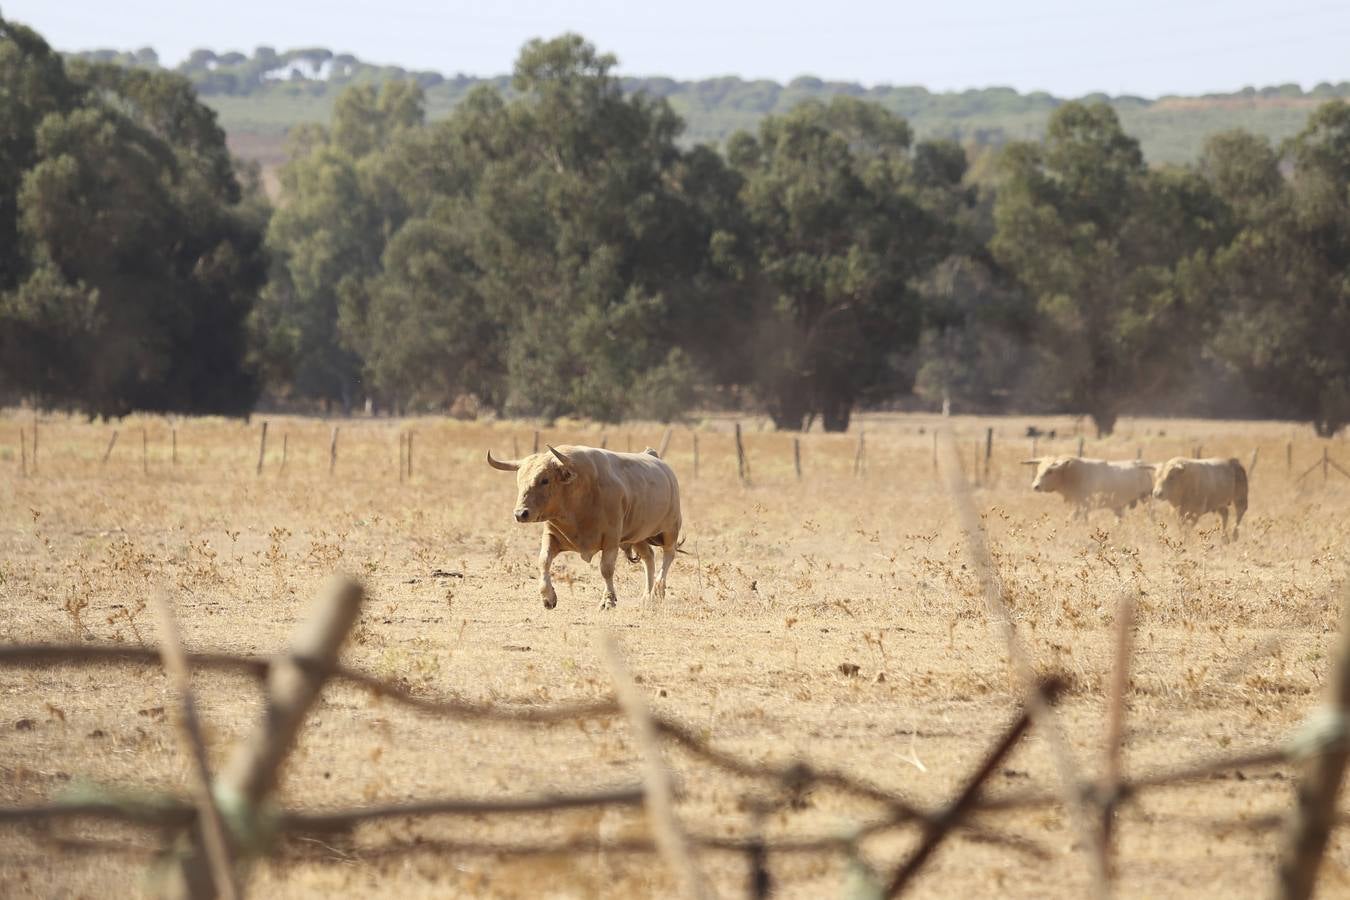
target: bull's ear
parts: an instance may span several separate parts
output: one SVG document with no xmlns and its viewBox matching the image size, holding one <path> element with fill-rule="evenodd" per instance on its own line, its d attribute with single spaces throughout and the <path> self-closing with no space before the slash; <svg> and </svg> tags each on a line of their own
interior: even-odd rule
<svg viewBox="0 0 1350 900">
<path fill-rule="evenodd" d="M 520 465 L 519 461 L 509 460 L 499 460 L 494 458 L 489 448 L 487 452 L 487 459 L 488 463 L 492 468 L 504 471 L 515 471 L 519 469 Z"/>
</svg>

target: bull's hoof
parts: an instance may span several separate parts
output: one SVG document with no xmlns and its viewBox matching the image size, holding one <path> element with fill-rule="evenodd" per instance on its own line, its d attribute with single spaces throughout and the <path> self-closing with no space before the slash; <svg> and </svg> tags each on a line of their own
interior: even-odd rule
<svg viewBox="0 0 1350 900">
<path fill-rule="evenodd" d="M 663 582 L 657 581 L 653 586 L 647 598 L 652 602 L 660 602 L 664 600 L 665 596 L 665 586 Z"/>
<path fill-rule="evenodd" d="M 617 598 L 613 595 L 604 595 L 601 600 L 598 607 L 599 611 L 607 611 L 616 608 L 617 604 Z"/>
<path fill-rule="evenodd" d="M 557 599 L 555 595 L 554 597 L 547 597 L 543 598 L 543 605 L 545 609 L 551 610 L 555 608 L 557 604 Z"/>
<path fill-rule="evenodd" d="M 546 609 L 554 609 L 557 604 L 557 595 L 555 590 L 551 587 L 541 590 L 541 597 L 543 604 Z"/>
</svg>

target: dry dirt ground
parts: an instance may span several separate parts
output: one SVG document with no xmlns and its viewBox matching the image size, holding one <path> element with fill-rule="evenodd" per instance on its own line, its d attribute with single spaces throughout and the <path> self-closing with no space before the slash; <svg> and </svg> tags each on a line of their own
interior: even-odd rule
<svg viewBox="0 0 1350 900">
<path fill-rule="evenodd" d="M 330 572 L 354 572 L 370 595 L 344 661 L 429 695 L 532 705 L 609 696 L 596 637 L 613 632 L 654 708 L 691 726 L 716 746 L 758 760 L 812 759 L 933 805 L 948 797 L 1015 713 L 1017 701 L 1002 640 L 985 611 L 947 490 L 933 468 L 933 416 L 865 416 L 865 473 L 852 475 L 858 434 L 802 437 L 802 481 L 792 473 L 792 439 L 746 420 L 750 485 L 739 484 L 729 422 L 676 430 L 667 456 L 682 480 L 687 540 L 661 607 L 641 603 L 641 568 L 621 562 L 619 609 L 601 613 L 598 567 L 560 558 L 557 610 L 543 610 L 536 588 L 537 527 L 513 523 L 514 479 L 485 465 L 484 450 L 529 452 L 531 425 L 420 420 L 343 420 L 334 474 L 328 460 L 331 422 L 272 417 L 264 472 L 257 476 L 258 423 L 203 419 L 177 422 L 177 465 L 170 458 L 170 423 L 157 417 L 106 424 L 42 417 L 36 471 L 21 475 L 20 428 L 32 445 L 32 415 L 0 416 L 0 642 L 155 641 L 150 591 L 169 589 L 189 648 L 262 654 L 280 650 Z M 1142 776 L 1186 761 L 1269 746 L 1287 737 L 1322 698 L 1345 563 L 1350 479 L 1293 478 L 1323 453 L 1350 464 L 1350 442 L 1322 442 L 1290 423 L 1125 420 L 1111 440 L 1087 440 L 1087 455 L 1158 460 L 1193 453 L 1260 457 L 1240 540 L 1222 543 L 1213 516 L 1186 532 L 1169 511 L 1096 512 L 1085 526 L 1057 499 L 1029 491 L 1027 419 L 951 419 L 967 472 L 992 426 L 994 459 L 975 491 L 1018 630 L 1040 667 L 1069 677 L 1062 718 L 1084 777 L 1099 773 L 1116 598 L 1134 590 L 1140 597 L 1124 754 L 1125 773 Z M 426 717 L 348 688 L 330 687 L 309 719 L 283 781 L 282 802 L 312 809 L 440 796 L 493 797 L 629 785 L 642 777 L 639 754 L 621 720 L 550 726 L 471 725 Z M 389 842 L 578 839 L 645 835 L 642 812 L 572 811 L 525 819 L 407 820 L 364 826 L 342 842 L 291 845 L 303 861 L 254 867 L 255 896 L 577 897 L 670 895 L 675 884 L 657 858 L 612 854 L 515 860 L 430 851 L 378 853 Z M 187 791 L 188 768 L 164 709 L 173 703 L 158 666 L 5 668 L 0 676 L 0 805 L 46 802 L 82 784 Z M 1119 897 L 1209 897 L 1266 892 L 1279 836 L 1250 824 L 1290 805 L 1292 768 L 1241 771 L 1144 795 L 1119 814 Z M 1088 886 L 1087 856 L 1070 817 L 1054 809 L 985 816 L 988 825 L 1035 840 L 1045 857 L 958 836 L 945 843 L 917 883 L 916 896 L 1081 897 Z M 42 835 L 0 824 L 0 896 L 136 896 L 153 889 L 153 866 L 135 853 L 56 854 Z M 685 826 L 705 836 L 748 835 L 748 807 L 766 787 L 720 774 L 672 749 Z M 258 693 L 249 679 L 205 672 L 194 680 L 217 764 L 259 717 Z M 768 837 L 846 834 L 880 810 L 821 789 L 763 824 Z M 779 897 L 843 896 L 857 872 L 846 859 L 826 855 L 771 859 Z M 1055 787 L 1056 766 L 1035 731 L 993 778 L 992 793 Z M 698 860 L 721 897 L 742 896 L 747 867 L 740 857 L 708 852 Z M 157 847 L 153 833 L 63 822 L 53 834 Z M 1350 892 L 1350 838 L 1342 831 L 1328 851 L 1324 895 Z M 884 872 L 916 841 L 903 830 L 867 839 L 861 855 Z M 600 444 L 599 426 L 561 423 L 544 430 L 546 441 Z M 661 427 L 610 430 L 611 449 L 659 444 Z M 1074 452 L 1073 421 L 1037 419 L 1060 436 L 1040 449 Z M 414 432 L 412 477 L 399 480 L 399 436 Z M 120 434 L 105 465 L 101 461 L 115 426 Z"/>
</svg>

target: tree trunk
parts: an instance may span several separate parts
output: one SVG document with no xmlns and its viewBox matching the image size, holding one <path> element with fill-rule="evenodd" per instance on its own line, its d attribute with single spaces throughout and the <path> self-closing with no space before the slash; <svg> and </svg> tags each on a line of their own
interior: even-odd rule
<svg viewBox="0 0 1350 900">
<path fill-rule="evenodd" d="M 1317 435 L 1323 438 L 1329 438 L 1333 437 L 1344 427 L 1343 423 L 1332 417 L 1318 417 L 1313 420 L 1313 426 Z"/>
<path fill-rule="evenodd" d="M 1096 429 L 1096 433 L 1098 440 L 1112 434 L 1118 418 L 1118 412 L 1113 408 L 1104 408 L 1089 413 Z"/>
<path fill-rule="evenodd" d="M 809 407 L 806 396 L 806 391 L 796 386 L 784 386 L 765 406 L 777 430 L 801 431 L 809 413 Z"/>
<path fill-rule="evenodd" d="M 805 414 L 798 410 L 786 410 L 771 408 L 769 412 L 770 417 L 774 424 L 776 430 L 785 431 L 802 431 Z"/>
<path fill-rule="evenodd" d="M 823 428 L 827 432 L 843 432 L 847 431 L 851 417 L 852 401 L 841 397 L 832 397 L 826 399 L 821 412 Z"/>
</svg>

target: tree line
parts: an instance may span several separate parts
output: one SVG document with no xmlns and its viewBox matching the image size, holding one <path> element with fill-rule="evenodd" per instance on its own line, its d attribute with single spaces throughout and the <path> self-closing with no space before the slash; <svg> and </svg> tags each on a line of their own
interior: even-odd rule
<svg viewBox="0 0 1350 900">
<path fill-rule="evenodd" d="M 682 122 L 663 97 L 625 91 L 612 59 L 575 35 L 527 44 L 507 92 L 479 86 L 445 118 L 428 123 L 424 90 L 415 80 L 350 86 L 338 97 L 330 125 L 294 128 L 275 209 L 263 203 L 255 174 L 231 164 L 219 127 L 183 77 L 150 67 L 60 59 L 28 28 L 0 22 L 0 229 L 0 391 L 50 405 L 115 416 L 133 409 L 242 413 L 257 401 L 344 410 L 367 398 L 392 411 L 442 411 L 467 402 L 507 415 L 675 419 L 702 405 L 764 409 L 779 428 L 846 429 L 854 409 L 915 401 L 983 411 L 1057 411 L 1088 415 L 1105 434 L 1125 412 L 1272 414 L 1310 421 L 1325 435 L 1350 422 L 1350 104 L 1329 100 L 1281 147 L 1241 130 L 1211 136 L 1197 165 L 1152 168 L 1106 103 L 1065 103 L 1056 108 L 1044 137 L 975 158 L 952 140 L 917 140 L 905 119 L 856 96 L 801 104 L 715 146 L 682 146 Z"/>
<path fill-rule="evenodd" d="M 1050 114 L 1063 100 L 1043 91 L 1022 93 L 1006 86 L 935 93 L 917 85 L 863 84 L 802 75 L 786 83 L 729 76 L 689 81 L 657 76 L 621 76 L 624 93 L 643 93 L 665 99 L 685 123 L 679 141 L 685 149 L 699 143 L 723 143 L 739 130 L 756 130 L 762 117 L 786 113 L 804 102 L 844 96 L 875 102 L 907 120 L 915 133 L 925 137 L 947 137 L 983 147 L 997 147 L 1009 140 L 1039 137 Z M 415 81 L 425 92 L 426 105 L 433 120 L 447 114 L 477 88 L 487 86 L 514 98 L 511 76 L 478 77 L 381 65 L 321 47 L 304 47 L 282 51 L 262 45 L 249 54 L 197 49 L 172 69 L 188 78 L 207 102 L 220 111 L 226 131 L 247 133 L 268 143 L 302 120 L 328 122 L 334 100 L 348 85 L 365 84 L 377 87 L 390 80 Z M 1350 82 L 1322 82 L 1308 89 L 1289 83 L 1200 96 L 1151 98 L 1093 93 L 1082 100 L 1110 104 L 1153 164 L 1194 162 L 1205 137 L 1238 124 L 1278 140 L 1292 135 L 1304 124 L 1311 102 L 1350 97 Z M 160 61 L 151 47 L 134 51 L 90 50 L 69 55 L 82 60 L 158 69 Z"/>
</svg>

